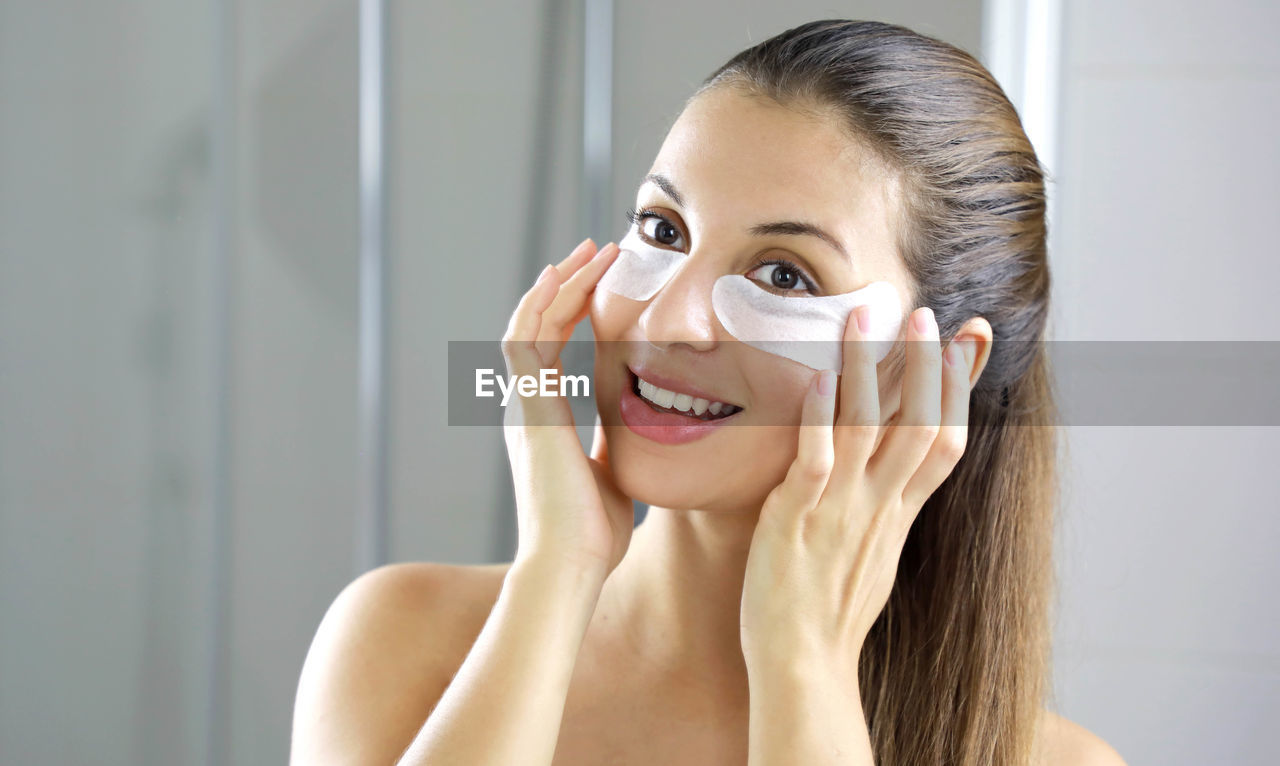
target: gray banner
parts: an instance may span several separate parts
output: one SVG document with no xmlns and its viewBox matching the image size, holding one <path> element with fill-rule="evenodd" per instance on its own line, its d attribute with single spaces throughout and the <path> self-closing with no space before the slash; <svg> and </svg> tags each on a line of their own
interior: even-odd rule
<svg viewBox="0 0 1280 766">
<path fill-rule="evenodd" d="M 1105 426 L 1280 426 L 1280 399 L 1275 382 L 1280 375 L 1280 341 L 996 341 L 989 359 L 1022 357 L 1041 352 L 1048 354 L 1059 418 L 1034 425 Z M 657 360 L 666 376 L 688 381 L 692 387 L 721 393 L 729 400 L 745 409 L 723 425 L 794 425 L 793 408 L 770 407 L 766 402 L 748 401 L 751 395 L 779 385 L 782 381 L 747 379 L 737 366 L 742 354 L 763 354 L 755 348 L 735 348 L 721 341 L 713 365 L 704 352 L 687 347 L 663 349 L 648 343 L 569 341 L 561 355 L 562 370 L 544 373 L 552 387 L 540 387 L 550 395 L 566 396 L 578 424 L 594 423 L 597 397 L 595 360 L 599 354 L 615 379 L 635 383 L 628 370 L 639 360 Z M 449 425 L 454 426 L 498 426 L 502 424 L 504 385 L 509 406 L 519 398 L 519 388 L 509 380 L 499 341 L 449 341 Z M 777 357 L 779 373 L 794 382 L 798 365 Z M 679 361 L 696 359 L 700 373 L 694 374 L 691 367 Z M 729 371 L 723 376 L 708 376 L 708 369 Z M 848 359 L 855 343 L 846 343 L 844 353 Z M 1014 399 L 1014 407 L 1034 404 Z"/>
</svg>

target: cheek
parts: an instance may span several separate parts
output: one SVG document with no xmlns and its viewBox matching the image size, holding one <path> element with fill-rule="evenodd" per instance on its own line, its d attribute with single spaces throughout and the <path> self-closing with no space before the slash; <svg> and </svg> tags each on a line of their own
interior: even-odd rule
<svg viewBox="0 0 1280 766">
<path fill-rule="evenodd" d="M 596 289 L 592 294 L 589 314 L 594 335 L 597 340 L 611 340 L 621 338 L 628 327 L 637 323 L 643 304 L 628 299 L 608 291 Z"/>
<path fill-rule="evenodd" d="M 757 413 L 752 422 L 773 426 L 790 426 L 799 424 L 809 386 L 816 371 L 789 359 L 736 343 L 735 347 L 743 353 L 743 368 L 747 379 L 750 383 L 751 399 L 756 406 Z"/>
<path fill-rule="evenodd" d="M 785 478 L 797 454 L 799 432 L 797 428 L 784 428 L 776 426 L 744 426 L 733 427 L 733 441 L 713 456 L 709 456 L 702 466 L 705 470 L 699 473 L 704 490 L 706 472 L 712 472 L 728 479 L 714 486 L 714 501 L 709 497 L 707 503 L 716 502 L 727 508 L 758 507 Z"/>
</svg>

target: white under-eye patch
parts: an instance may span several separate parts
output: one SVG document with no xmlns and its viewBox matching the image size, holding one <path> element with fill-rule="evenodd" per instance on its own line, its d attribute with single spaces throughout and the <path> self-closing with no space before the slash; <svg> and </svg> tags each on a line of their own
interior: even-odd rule
<svg viewBox="0 0 1280 766">
<path fill-rule="evenodd" d="M 789 297 L 768 291 L 746 276 L 729 275 L 717 279 L 713 286 L 712 301 L 715 313 L 726 330 L 738 340 L 763 351 L 787 358 L 814 369 L 840 371 L 842 367 L 842 343 L 845 327 L 853 310 L 862 305 L 870 306 L 868 341 L 873 343 L 875 362 L 881 361 L 891 349 L 901 327 L 901 305 L 897 289 L 887 281 L 874 282 L 854 292 L 822 297 Z"/>
<path fill-rule="evenodd" d="M 863 304 L 871 307 L 868 340 L 874 344 L 876 362 L 881 361 L 891 349 L 901 327 L 902 309 L 897 289 L 887 281 L 874 282 L 856 291 L 839 295 L 815 297 L 792 297 L 769 292 L 747 276 L 727 275 L 715 281 L 712 292 L 713 308 L 722 325 L 736 339 L 758 349 L 798 362 L 813 369 L 841 370 L 844 329 L 852 311 Z M 618 244 L 619 253 L 596 287 L 640 302 L 649 300 L 671 279 L 687 255 L 683 253 L 650 245 L 641 238 L 637 229 L 633 227 Z"/>
<path fill-rule="evenodd" d="M 687 256 L 683 253 L 650 245 L 641 238 L 636 228 L 632 228 L 618 244 L 619 252 L 613 263 L 597 283 L 597 289 L 603 289 L 633 300 L 644 301 L 653 297 L 679 268 L 680 264 Z"/>
</svg>

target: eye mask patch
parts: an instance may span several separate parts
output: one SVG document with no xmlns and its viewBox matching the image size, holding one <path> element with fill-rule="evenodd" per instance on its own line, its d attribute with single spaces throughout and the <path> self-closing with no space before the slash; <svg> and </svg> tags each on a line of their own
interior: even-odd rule
<svg viewBox="0 0 1280 766">
<path fill-rule="evenodd" d="M 682 253 L 649 245 L 639 235 L 637 229 L 633 228 L 618 242 L 619 252 L 614 262 L 597 283 L 597 287 L 633 300 L 646 301 L 653 297 L 679 268 L 680 264 L 687 256 Z"/>
<path fill-rule="evenodd" d="M 842 342 L 845 325 L 854 309 L 865 304 L 871 307 L 868 337 L 873 344 L 875 359 L 877 363 L 887 355 L 897 337 L 902 322 L 902 308 L 896 288 L 887 281 L 874 282 L 856 291 L 839 295 L 815 297 L 789 297 L 770 292 L 745 276 L 727 275 L 715 281 L 712 292 L 712 304 L 719 321 L 733 337 L 753 347 L 797 362 L 813 369 L 830 369 L 838 371 L 842 368 Z M 633 227 L 619 243 L 619 253 L 615 261 L 597 283 L 597 287 L 633 300 L 646 301 L 652 298 L 673 276 L 687 256 L 683 253 L 653 246 L 645 242 Z"/>
<path fill-rule="evenodd" d="M 874 343 L 874 358 L 877 363 L 887 355 L 897 337 L 902 322 L 900 301 L 895 287 L 887 281 L 874 282 L 854 292 L 830 296 L 812 297 L 789 297 L 767 291 L 745 276 L 728 275 L 715 280 L 712 293 L 713 307 L 718 318 L 727 331 L 737 339 L 763 351 L 787 358 L 814 369 L 842 370 L 842 342 L 846 324 L 853 310 L 862 305 L 870 306 L 868 340 Z"/>
</svg>

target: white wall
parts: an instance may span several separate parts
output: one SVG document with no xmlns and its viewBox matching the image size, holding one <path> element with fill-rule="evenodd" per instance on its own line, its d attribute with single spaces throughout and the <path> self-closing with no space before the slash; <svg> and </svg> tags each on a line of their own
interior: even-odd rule
<svg viewBox="0 0 1280 766">
<path fill-rule="evenodd" d="M 1280 25 L 1280 6 L 1267 2 L 1202 3 L 1074 0 L 1064 5 L 1059 187 L 1060 225 L 1052 255 L 1058 340 L 1278 340 L 1271 306 L 1280 268 L 1273 226 L 1279 206 L 1280 149 L 1275 127 L 1280 114 L 1280 54 L 1272 35 Z M 1060 710 L 1110 741 L 1131 764 L 1273 764 L 1280 761 L 1274 726 L 1280 719 L 1280 560 L 1274 549 L 1280 533 L 1274 460 L 1280 444 L 1276 428 L 1076 426 L 1068 429 L 1067 497 L 1058 540 L 1062 601 L 1056 640 L 1056 682 Z M 1231 389 L 1203 392 L 1229 409 Z"/>
<path fill-rule="evenodd" d="M 0 500 L 0 762 L 7 764 L 168 764 L 205 762 L 210 695 L 213 460 L 218 370 L 214 342 L 215 290 L 211 120 L 216 67 L 214 3 L 0 3 Z M 232 763 L 285 762 L 296 673 L 320 615 L 352 573 L 355 445 L 355 15 L 348 3 L 235 3 L 235 141 L 238 151 L 231 291 L 230 436 L 231 548 L 227 645 L 228 723 L 220 749 Z"/>
<path fill-rule="evenodd" d="M 207 549 L 202 538 L 209 512 L 212 372 L 209 347 L 211 226 L 204 116 L 210 97 L 212 43 L 209 7 L 138 1 L 125 9 L 90 3 L 0 3 L 0 761 L 7 764 L 182 763 L 204 735 Z M 144 725 L 161 734 L 144 737 Z"/>
<path fill-rule="evenodd" d="M 222 746 L 229 764 L 285 763 L 296 678 L 316 623 L 355 566 L 353 509 L 356 501 L 357 133 L 357 34 L 355 5 L 337 0 L 286 0 L 269 3 L 236 2 L 236 147 L 235 230 L 231 307 L 231 520 L 228 718 Z"/>
</svg>

